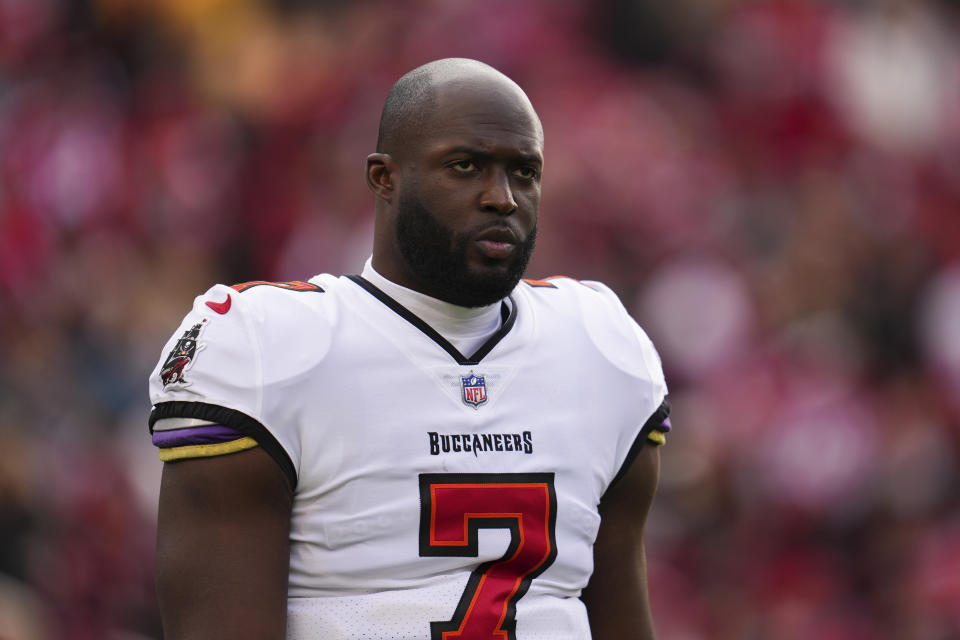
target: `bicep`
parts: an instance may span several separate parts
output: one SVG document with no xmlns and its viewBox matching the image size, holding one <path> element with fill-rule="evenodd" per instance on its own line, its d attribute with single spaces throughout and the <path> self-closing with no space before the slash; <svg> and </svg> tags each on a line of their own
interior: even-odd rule
<svg viewBox="0 0 960 640">
<path fill-rule="evenodd" d="M 157 591 L 166 638 L 280 638 L 284 636 L 289 559 L 289 537 L 292 492 L 277 463 L 260 446 L 239 453 L 209 458 L 201 458 L 165 463 L 160 492 L 156 565 Z"/>
<path fill-rule="evenodd" d="M 594 548 L 594 571 L 582 597 L 588 610 L 593 637 L 597 640 L 608 638 L 632 638 L 653 639 L 653 633 L 646 579 L 646 563 L 643 542 L 643 531 L 646 518 L 656 490 L 659 474 L 659 448 L 648 444 L 641 449 L 626 475 L 606 494 L 600 506 L 601 522 Z"/>
</svg>

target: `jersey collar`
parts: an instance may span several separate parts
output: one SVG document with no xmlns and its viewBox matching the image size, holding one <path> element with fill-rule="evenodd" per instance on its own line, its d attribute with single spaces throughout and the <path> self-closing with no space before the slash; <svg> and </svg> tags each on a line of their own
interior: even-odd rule
<svg viewBox="0 0 960 640">
<path fill-rule="evenodd" d="M 452 344 L 432 327 L 368 280 L 359 275 L 348 275 L 346 277 L 365 290 L 430 338 L 448 353 L 459 365 L 476 365 L 507 335 L 516 321 L 517 305 L 511 296 L 501 302 L 500 312 L 501 316 L 501 327 L 492 335 L 469 357 L 465 356 Z"/>
</svg>

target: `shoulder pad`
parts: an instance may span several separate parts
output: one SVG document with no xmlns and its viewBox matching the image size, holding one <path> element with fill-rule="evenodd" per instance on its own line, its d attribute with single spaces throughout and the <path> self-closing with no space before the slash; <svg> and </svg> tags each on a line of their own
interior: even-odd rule
<svg viewBox="0 0 960 640">
<path fill-rule="evenodd" d="M 238 404 L 237 409 L 255 417 L 260 416 L 263 384 L 275 382 L 278 377 L 299 376 L 299 363 L 321 361 L 330 346 L 331 305 L 320 303 L 324 296 L 322 286 L 299 282 L 296 287 L 246 283 L 238 288 L 218 284 L 196 298 L 190 311 L 165 346 L 158 364 L 150 378 L 151 401 L 186 400 L 210 402 L 227 406 Z"/>
<path fill-rule="evenodd" d="M 656 387 L 663 387 L 663 395 L 667 394 L 660 358 L 652 342 L 645 332 L 629 314 L 619 298 L 609 287 L 602 283 L 594 281 L 583 281 L 587 291 L 581 293 L 582 309 L 586 327 L 594 343 L 609 361 L 625 372 L 638 377 L 645 377 L 652 381 Z"/>
<path fill-rule="evenodd" d="M 591 341 L 609 362 L 629 375 L 649 380 L 653 385 L 654 396 L 663 397 L 667 392 L 659 356 L 648 336 L 629 314 L 616 294 L 603 283 L 589 280 L 580 281 L 565 277 L 552 277 L 544 280 L 523 280 L 530 288 L 544 290 L 539 297 L 548 303 L 555 293 L 557 298 L 552 307 L 557 311 L 566 308 L 575 317 L 580 318 Z"/>
</svg>

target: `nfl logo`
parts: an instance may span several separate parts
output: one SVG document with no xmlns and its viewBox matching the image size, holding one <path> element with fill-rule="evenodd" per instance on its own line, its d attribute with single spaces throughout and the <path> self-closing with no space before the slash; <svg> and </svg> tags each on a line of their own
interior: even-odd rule
<svg viewBox="0 0 960 640">
<path fill-rule="evenodd" d="M 471 372 L 469 376 L 461 376 L 462 399 L 465 404 L 472 406 L 476 409 L 487 401 L 486 389 L 484 376 L 477 376 Z"/>
</svg>

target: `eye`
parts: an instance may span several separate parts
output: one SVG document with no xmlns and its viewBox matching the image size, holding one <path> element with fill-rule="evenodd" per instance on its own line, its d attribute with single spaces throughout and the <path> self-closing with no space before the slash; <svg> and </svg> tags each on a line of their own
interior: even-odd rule
<svg viewBox="0 0 960 640">
<path fill-rule="evenodd" d="M 535 167 L 531 166 L 523 166 L 515 169 L 513 173 L 518 177 L 525 180 L 535 180 L 539 178 L 539 171 Z"/>
<path fill-rule="evenodd" d="M 461 160 L 448 165 L 458 173 L 469 173 L 477 170 L 478 168 L 476 164 L 471 160 Z"/>
</svg>

